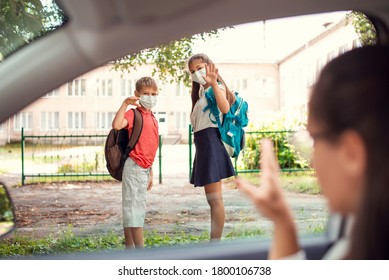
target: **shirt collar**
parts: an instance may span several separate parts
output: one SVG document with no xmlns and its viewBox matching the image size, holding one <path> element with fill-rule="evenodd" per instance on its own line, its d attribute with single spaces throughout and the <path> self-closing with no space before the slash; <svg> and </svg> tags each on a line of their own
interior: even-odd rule
<svg viewBox="0 0 389 280">
<path fill-rule="evenodd" d="M 149 111 L 143 107 L 141 106 L 137 107 L 137 109 L 143 113 L 148 114 L 153 114 L 153 112 L 151 110 Z"/>
</svg>

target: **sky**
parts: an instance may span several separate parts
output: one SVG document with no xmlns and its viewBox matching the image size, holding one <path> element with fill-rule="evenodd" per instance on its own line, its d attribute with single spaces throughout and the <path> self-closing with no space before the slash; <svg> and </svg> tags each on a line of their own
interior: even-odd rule
<svg viewBox="0 0 389 280">
<path fill-rule="evenodd" d="M 269 61 L 280 60 L 326 29 L 323 24 L 330 22 L 337 22 L 346 15 L 346 12 L 334 12 L 332 13 L 304 16 L 266 21 L 265 23 L 261 22 L 257 22 L 240 25 L 234 27 L 220 32 L 220 36 L 206 42 L 200 41 L 194 45 L 194 53 L 201 52 L 205 53 L 214 61 Z"/>
</svg>

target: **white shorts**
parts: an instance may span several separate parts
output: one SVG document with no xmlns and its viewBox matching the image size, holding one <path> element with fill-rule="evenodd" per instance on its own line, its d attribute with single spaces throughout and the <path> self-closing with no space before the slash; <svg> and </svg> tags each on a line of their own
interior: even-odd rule
<svg viewBox="0 0 389 280">
<path fill-rule="evenodd" d="M 138 165 L 130 158 L 128 158 L 125 163 L 123 170 L 122 183 L 122 201 L 123 223 L 123 227 L 143 227 L 145 218 L 146 210 L 146 197 L 147 189 L 150 173 L 150 168 L 143 168 Z"/>
</svg>

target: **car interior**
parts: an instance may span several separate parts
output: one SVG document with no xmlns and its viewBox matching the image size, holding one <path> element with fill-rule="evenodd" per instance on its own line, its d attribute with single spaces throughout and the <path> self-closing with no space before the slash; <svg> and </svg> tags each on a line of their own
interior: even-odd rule
<svg viewBox="0 0 389 280">
<path fill-rule="evenodd" d="M 360 11 L 367 15 L 376 28 L 378 39 L 377 44 L 389 44 L 389 3 L 384 0 L 334 0 L 320 1 L 298 0 L 293 1 L 281 0 L 268 1 L 260 0 L 223 1 L 215 0 L 202 1 L 196 0 L 179 1 L 171 0 L 160 1 L 152 0 L 135 1 L 131 0 L 56 0 L 57 5 L 64 11 L 65 17 L 57 29 L 35 40 L 31 43 L 11 53 L 0 62 L 0 123 L 7 119 L 48 92 L 92 69 L 129 54 L 187 36 L 211 30 L 250 22 L 321 13 L 350 10 Z M 253 259 L 262 260 L 266 259 L 271 240 L 253 239 L 226 242 L 188 245 L 132 251 L 124 251 L 21 257 L 28 259 L 176 259 Z M 332 213 L 325 234 L 315 236 L 302 236 L 299 241 L 301 246 L 306 252 L 308 259 L 320 259 L 332 244 L 345 233 L 348 218 Z M 5 222 L 0 222 L 0 234 L 5 236 L 17 227 L 12 205 L 12 199 L 7 191 L 6 183 L 0 183 L 0 217 L 6 216 L 11 217 Z"/>
</svg>

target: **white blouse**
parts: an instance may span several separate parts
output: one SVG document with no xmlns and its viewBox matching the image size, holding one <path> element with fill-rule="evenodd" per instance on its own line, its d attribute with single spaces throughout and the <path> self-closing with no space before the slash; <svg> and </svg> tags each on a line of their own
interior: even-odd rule
<svg viewBox="0 0 389 280">
<path fill-rule="evenodd" d="M 217 128 L 218 126 L 217 124 L 212 122 L 211 120 L 216 121 L 208 108 L 204 113 L 203 110 L 208 104 L 204 93 L 206 91 L 203 86 L 200 86 L 199 95 L 199 99 L 196 103 L 190 116 L 190 118 L 193 130 L 195 132 L 211 127 L 213 127 Z M 223 84 L 219 84 L 219 86 L 223 91 L 224 89 Z M 220 121 L 222 121 L 223 114 L 221 113 L 219 115 L 220 117 Z"/>
</svg>

